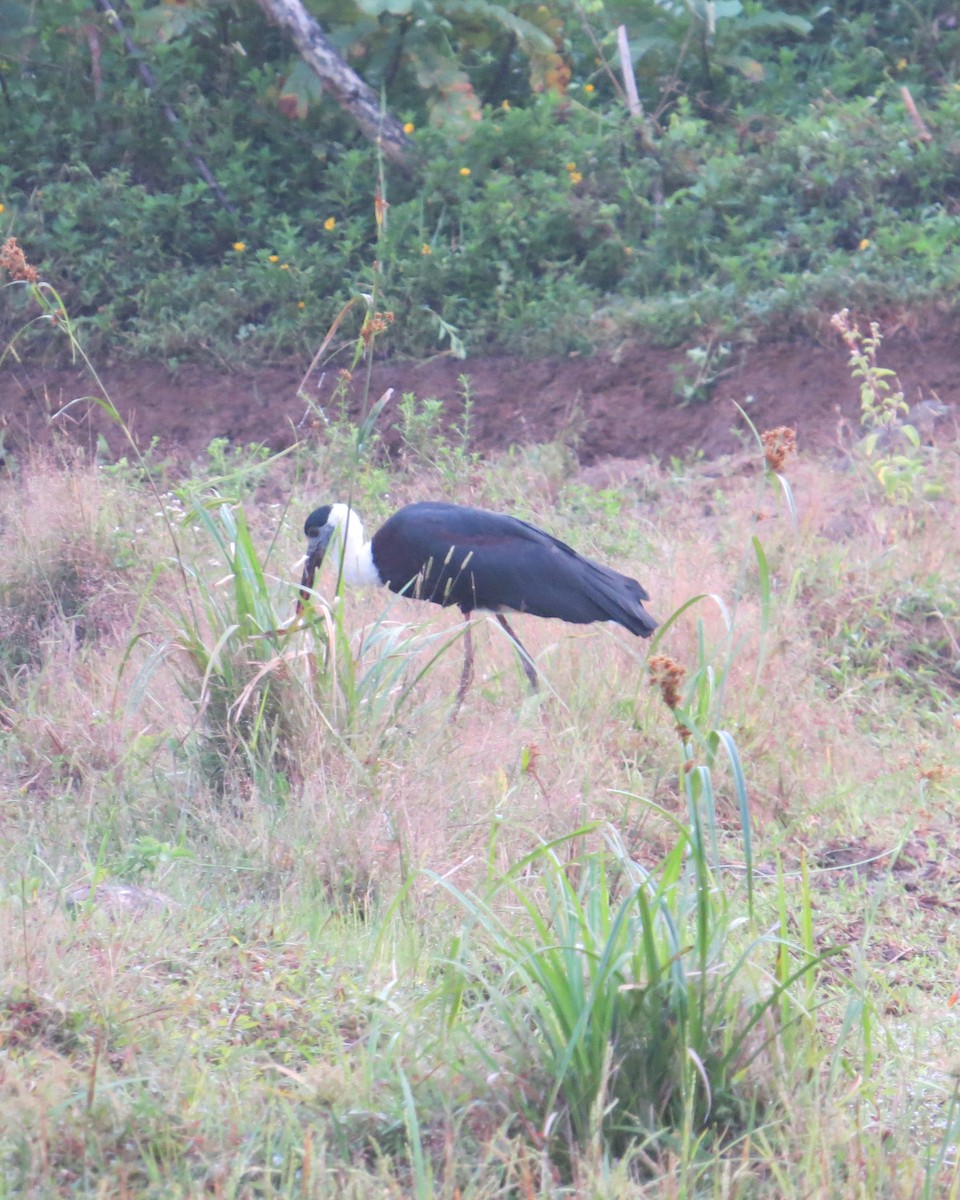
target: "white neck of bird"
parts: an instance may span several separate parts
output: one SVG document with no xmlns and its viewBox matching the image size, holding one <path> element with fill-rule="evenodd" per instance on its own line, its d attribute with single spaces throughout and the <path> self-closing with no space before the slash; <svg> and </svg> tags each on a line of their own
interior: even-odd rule
<svg viewBox="0 0 960 1200">
<path fill-rule="evenodd" d="M 379 585 L 381 581 L 373 562 L 371 543 L 365 540 L 364 527 L 356 513 L 345 504 L 333 504 L 328 521 L 336 527 L 326 555 L 339 574 L 342 555 L 344 581 L 350 585 Z"/>
</svg>

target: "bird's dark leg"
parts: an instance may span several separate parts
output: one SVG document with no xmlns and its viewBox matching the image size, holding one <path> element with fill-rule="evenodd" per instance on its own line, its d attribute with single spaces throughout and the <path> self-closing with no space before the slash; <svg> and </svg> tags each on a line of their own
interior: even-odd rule
<svg viewBox="0 0 960 1200">
<path fill-rule="evenodd" d="M 538 674 L 530 656 L 504 616 L 500 613 L 496 613 L 496 618 L 513 642 L 517 648 L 525 674 L 534 692 L 539 690 Z"/>
<path fill-rule="evenodd" d="M 465 615 L 466 625 L 464 637 L 464 663 L 460 682 L 456 696 L 454 710 L 455 717 L 462 704 L 473 677 L 473 650 L 472 637 L 471 616 L 468 611 Z"/>
</svg>

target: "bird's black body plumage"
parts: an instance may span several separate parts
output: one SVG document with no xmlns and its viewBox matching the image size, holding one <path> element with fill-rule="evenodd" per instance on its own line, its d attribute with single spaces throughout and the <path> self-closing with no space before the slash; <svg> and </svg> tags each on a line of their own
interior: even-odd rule
<svg viewBox="0 0 960 1200">
<path fill-rule="evenodd" d="M 381 579 L 391 590 L 446 606 L 457 605 L 465 615 L 475 610 L 512 611 L 581 624 L 602 621 L 617 622 L 638 636 L 650 636 L 657 624 L 642 606 L 648 595 L 638 582 L 584 557 L 550 534 L 514 517 L 441 502 L 423 502 L 405 506 L 387 520 L 372 538 L 372 556 Z"/>
<path fill-rule="evenodd" d="M 512 611 L 574 623 L 615 622 L 639 637 L 650 637 L 658 623 L 642 606 L 649 595 L 636 580 L 586 558 L 547 532 L 514 517 L 442 502 L 419 502 L 398 510 L 376 531 L 369 544 L 363 543 L 359 520 L 346 505 L 325 505 L 312 512 L 303 526 L 308 542 L 297 613 L 307 603 L 317 570 L 338 528 L 352 549 L 345 556 L 347 581 L 378 582 L 396 593 L 446 606 L 458 606 L 467 618 L 464 666 L 456 703 L 458 709 L 472 677 L 473 653 L 469 617 L 476 610 L 492 611 L 517 648 L 530 685 L 536 690 L 538 677 L 534 663 L 502 613 Z"/>
</svg>

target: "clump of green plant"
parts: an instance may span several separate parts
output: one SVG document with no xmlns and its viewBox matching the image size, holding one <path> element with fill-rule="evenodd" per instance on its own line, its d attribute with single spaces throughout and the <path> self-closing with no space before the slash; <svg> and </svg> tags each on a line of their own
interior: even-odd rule
<svg viewBox="0 0 960 1200">
<path fill-rule="evenodd" d="M 740 901 L 726 892 L 709 862 L 704 828 L 676 823 L 676 846 L 652 869 L 630 856 L 615 829 L 604 828 L 604 850 L 574 850 L 588 830 L 537 848 L 479 895 L 469 895 L 446 883 L 468 915 L 453 944 L 444 996 L 451 1025 L 481 993 L 501 1029 L 486 1063 L 507 1086 L 515 1078 L 516 1101 L 525 1119 L 565 1155 L 597 1145 L 613 1156 L 640 1140 L 653 1158 L 678 1138 L 689 1143 L 709 1128 L 722 1134 L 743 1128 L 750 1114 L 776 1098 L 775 1074 L 784 1048 L 795 1045 L 798 1026 L 807 1023 L 797 984 L 819 962 L 815 953 L 797 950 L 777 935 L 751 929 Z"/>
<path fill-rule="evenodd" d="M 833 315 L 830 322 L 839 333 L 848 349 L 851 375 L 859 384 L 861 408 L 860 420 L 866 435 L 861 444 L 862 452 L 872 474 L 890 504 L 905 507 L 920 498 L 933 498 L 943 493 L 942 484 L 930 478 L 919 431 L 907 418 L 910 410 L 894 370 L 879 366 L 878 358 L 882 337 L 878 321 L 871 321 L 868 335 L 862 332 L 857 321 L 852 319 L 848 309 L 844 308 Z"/>
<path fill-rule="evenodd" d="M 177 601 L 174 609 L 177 632 L 171 644 L 148 659 L 147 670 L 154 670 L 160 658 L 169 656 L 183 694 L 196 706 L 200 729 L 201 765 L 217 793 L 223 796 L 231 780 L 243 789 L 245 780 L 255 779 L 258 767 L 269 764 L 288 779 L 295 771 L 297 738 L 305 736 L 293 694 L 297 691 L 282 650 L 283 622 L 240 506 L 219 503 L 216 521 L 205 503 L 196 497 L 187 513 L 209 537 L 228 573 L 223 580 L 211 581 L 193 567 L 186 568 L 192 591 Z"/>
<path fill-rule="evenodd" d="M 731 353 L 730 344 L 712 339 L 705 345 L 690 348 L 685 352 L 686 363 L 672 365 L 671 370 L 674 377 L 674 393 L 682 404 L 705 403 L 710 399 L 716 384 L 731 368 L 726 365 Z"/>
<path fill-rule="evenodd" d="M 414 393 L 404 393 L 398 404 L 398 427 L 402 443 L 403 456 L 413 466 L 426 466 L 436 471 L 441 477 L 445 486 L 450 489 L 477 463 L 479 455 L 470 449 L 472 403 L 468 376 L 459 376 L 462 400 L 459 416 L 454 420 L 446 419 L 447 405 L 442 399 L 434 398 L 419 399 Z"/>
</svg>

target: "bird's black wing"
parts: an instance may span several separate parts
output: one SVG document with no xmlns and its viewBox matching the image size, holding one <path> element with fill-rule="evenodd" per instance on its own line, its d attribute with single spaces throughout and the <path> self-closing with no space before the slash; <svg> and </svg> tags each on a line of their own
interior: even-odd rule
<svg viewBox="0 0 960 1200">
<path fill-rule="evenodd" d="M 510 516 L 439 502 L 424 502 L 403 507 L 382 526 L 373 539 L 374 560 L 382 579 L 393 589 L 444 605 L 457 604 L 465 613 L 475 609 L 512 610 L 574 622 L 615 621 L 641 636 L 648 636 L 657 625 L 641 605 L 648 595 L 637 581 L 583 557 L 566 544 L 534 526 Z"/>
</svg>

